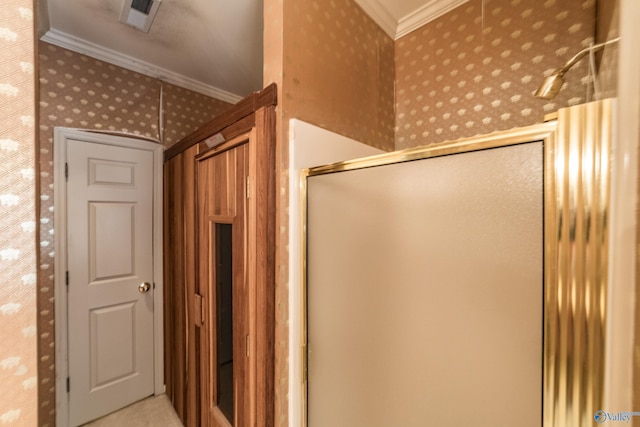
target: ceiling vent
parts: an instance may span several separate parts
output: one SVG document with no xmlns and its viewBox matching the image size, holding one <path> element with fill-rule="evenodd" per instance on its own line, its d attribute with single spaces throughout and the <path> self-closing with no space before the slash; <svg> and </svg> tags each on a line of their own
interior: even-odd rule
<svg viewBox="0 0 640 427">
<path fill-rule="evenodd" d="M 120 21 L 126 24 L 144 32 L 148 32 L 155 17 L 160 4 L 161 0 L 125 0 L 120 17 Z"/>
</svg>

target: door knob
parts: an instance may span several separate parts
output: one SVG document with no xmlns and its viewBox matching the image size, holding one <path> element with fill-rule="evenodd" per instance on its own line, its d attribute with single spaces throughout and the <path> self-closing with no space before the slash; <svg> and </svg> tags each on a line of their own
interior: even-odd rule
<svg viewBox="0 0 640 427">
<path fill-rule="evenodd" d="M 147 282 L 143 282 L 145 283 L 141 283 L 138 287 L 138 291 L 141 293 L 147 293 L 151 287 L 151 285 Z"/>
</svg>

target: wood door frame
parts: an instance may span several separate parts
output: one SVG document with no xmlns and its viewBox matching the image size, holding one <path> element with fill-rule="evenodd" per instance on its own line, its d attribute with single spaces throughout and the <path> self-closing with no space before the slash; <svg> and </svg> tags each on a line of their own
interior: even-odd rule
<svg viewBox="0 0 640 427">
<path fill-rule="evenodd" d="M 68 375 L 68 311 L 66 281 L 67 259 L 66 239 L 67 227 L 67 189 L 65 173 L 65 165 L 67 157 L 67 140 L 76 139 L 84 142 L 150 151 L 153 155 L 153 250 L 153 269 L 155 289 L 154 296 L 154 395 L 164 394 L 163 317 L 163 164 L 164 149 L 162 145 L 151 141 L 60 127 L 55 127 L 54 132 L 54 206 L 55 260 L 54 266 L 55 332 L 56 424 L 62 426 L 69 425 L 69 404 L 66 383 Z"/>
<path fill-rule="evenodd" d="M 243 133 L 208 151 L 202 151 L 195 158 L 195 216 L 196 230 L 201 230 L 195 234 L 196 248 L 196 292 L 202 302 L 200 309 L 202 322 L 199 326 L 199 350 L 196 356 L 200 370 L 200 412 L 201 426 L 210 427 L 212 416 L 220 424 L 227 426 L 235 424 L 235 420 L 228 421 L 221 413 L 214 412 L 210 414 L 209 410 L 211 401 L 216 393 L 213 379 L 217 377 L 214 366 L 217 357 L 211 337 L 217 336 L 217 330 L 214 324 L 213 308 L 216 303 L 215 296 L 215 290 L 209 288 L 212 278 L 216 276 L 215 269 L 208 268 L 208 283 L 202 283 L 201 276 L 201 265 L 200 256 L 205 245 L 208 256 L 212 256 L 209 240 L 203 241 L 202 233 L 209 233 L 209 230 L 200 229 L 201 224 L 200 207 L 199 193 L 200 169 L 202 163 L 217 156 L 246 145 L 247 154 L 245 179 L 251 176 L 251 147 L 255 142 L 255 132 L 253 128 L 248 132 Z M 247 310 L 243 318 L 238 318 L 235 312 L 233 319 L 235 333 L 235 321 L 239 320 L 244 322 L 250 337 L 256 333 L 252 328 L 255 316 L 251 314 L 251 303 L 252 295 L 255 291 L 251 278 L 247 271 L 251 270 L 252 254 L 252 240 L 249 235 L 251 226 L 250 211 L 252 205 L 256 204 L 254 200 L 250 200 L 245 192 L 244 210 L 242 214 L 244 218 L 243 245 L 245 292 Z M 241 392 L 249 391 L 251 395 L 255 395 L 255 386 L 252 381 L 250 372 L 255 364 L 256 358 L 253 352 L 242 365 L 246 370 Z M 219 223 L 233 223 L 235 216 L 214 215 L 207 217 L 209 224 L 211 219 L 215 218 L 220 219 Z M 248 417 L 252 417 L 251 406 L 255 401 L 255 396 L 245 396 L 243 401 L 249 405 Z M 244 180 L 235 184 L 243 188 L 246 184 Z M 234 404 L 234 412 L 238 411 L 237 400 Z"/>
</svg>

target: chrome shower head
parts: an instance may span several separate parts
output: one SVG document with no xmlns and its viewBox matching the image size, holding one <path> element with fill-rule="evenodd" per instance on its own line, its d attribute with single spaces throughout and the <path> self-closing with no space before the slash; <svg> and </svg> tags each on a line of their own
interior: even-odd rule
<svg viewBox="0 0 640 427">
<path fill-rule="evenodd" d="M 534 94 L 535 97 L 547 100 L 553 99 L 559 92 L 564 82 L 563 78 L 564 74 L 580 60 L 584 56 L 591 51 L 599 50 L 605 46 L 619 41 L 620 37 L 588 47 L 582 50 L 575 55 L 562 67 L 554 71 L 544 79 Z"/>
</svg>

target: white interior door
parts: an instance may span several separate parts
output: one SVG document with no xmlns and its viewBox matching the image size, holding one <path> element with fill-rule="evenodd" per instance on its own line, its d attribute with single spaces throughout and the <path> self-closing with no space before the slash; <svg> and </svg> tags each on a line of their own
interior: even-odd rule
<svg viewBox="0 0 640 427">
<path fill-rule="evenodd" d="M 109 413 L 154 393 L 153 220 L 153 153 L 149 151 L 71 140 L 67 140 L 67 163 L 68 167 L 67 202 L 68 313 L 69 401 L 69 422 L 75 426 Z"/>
</svg>

